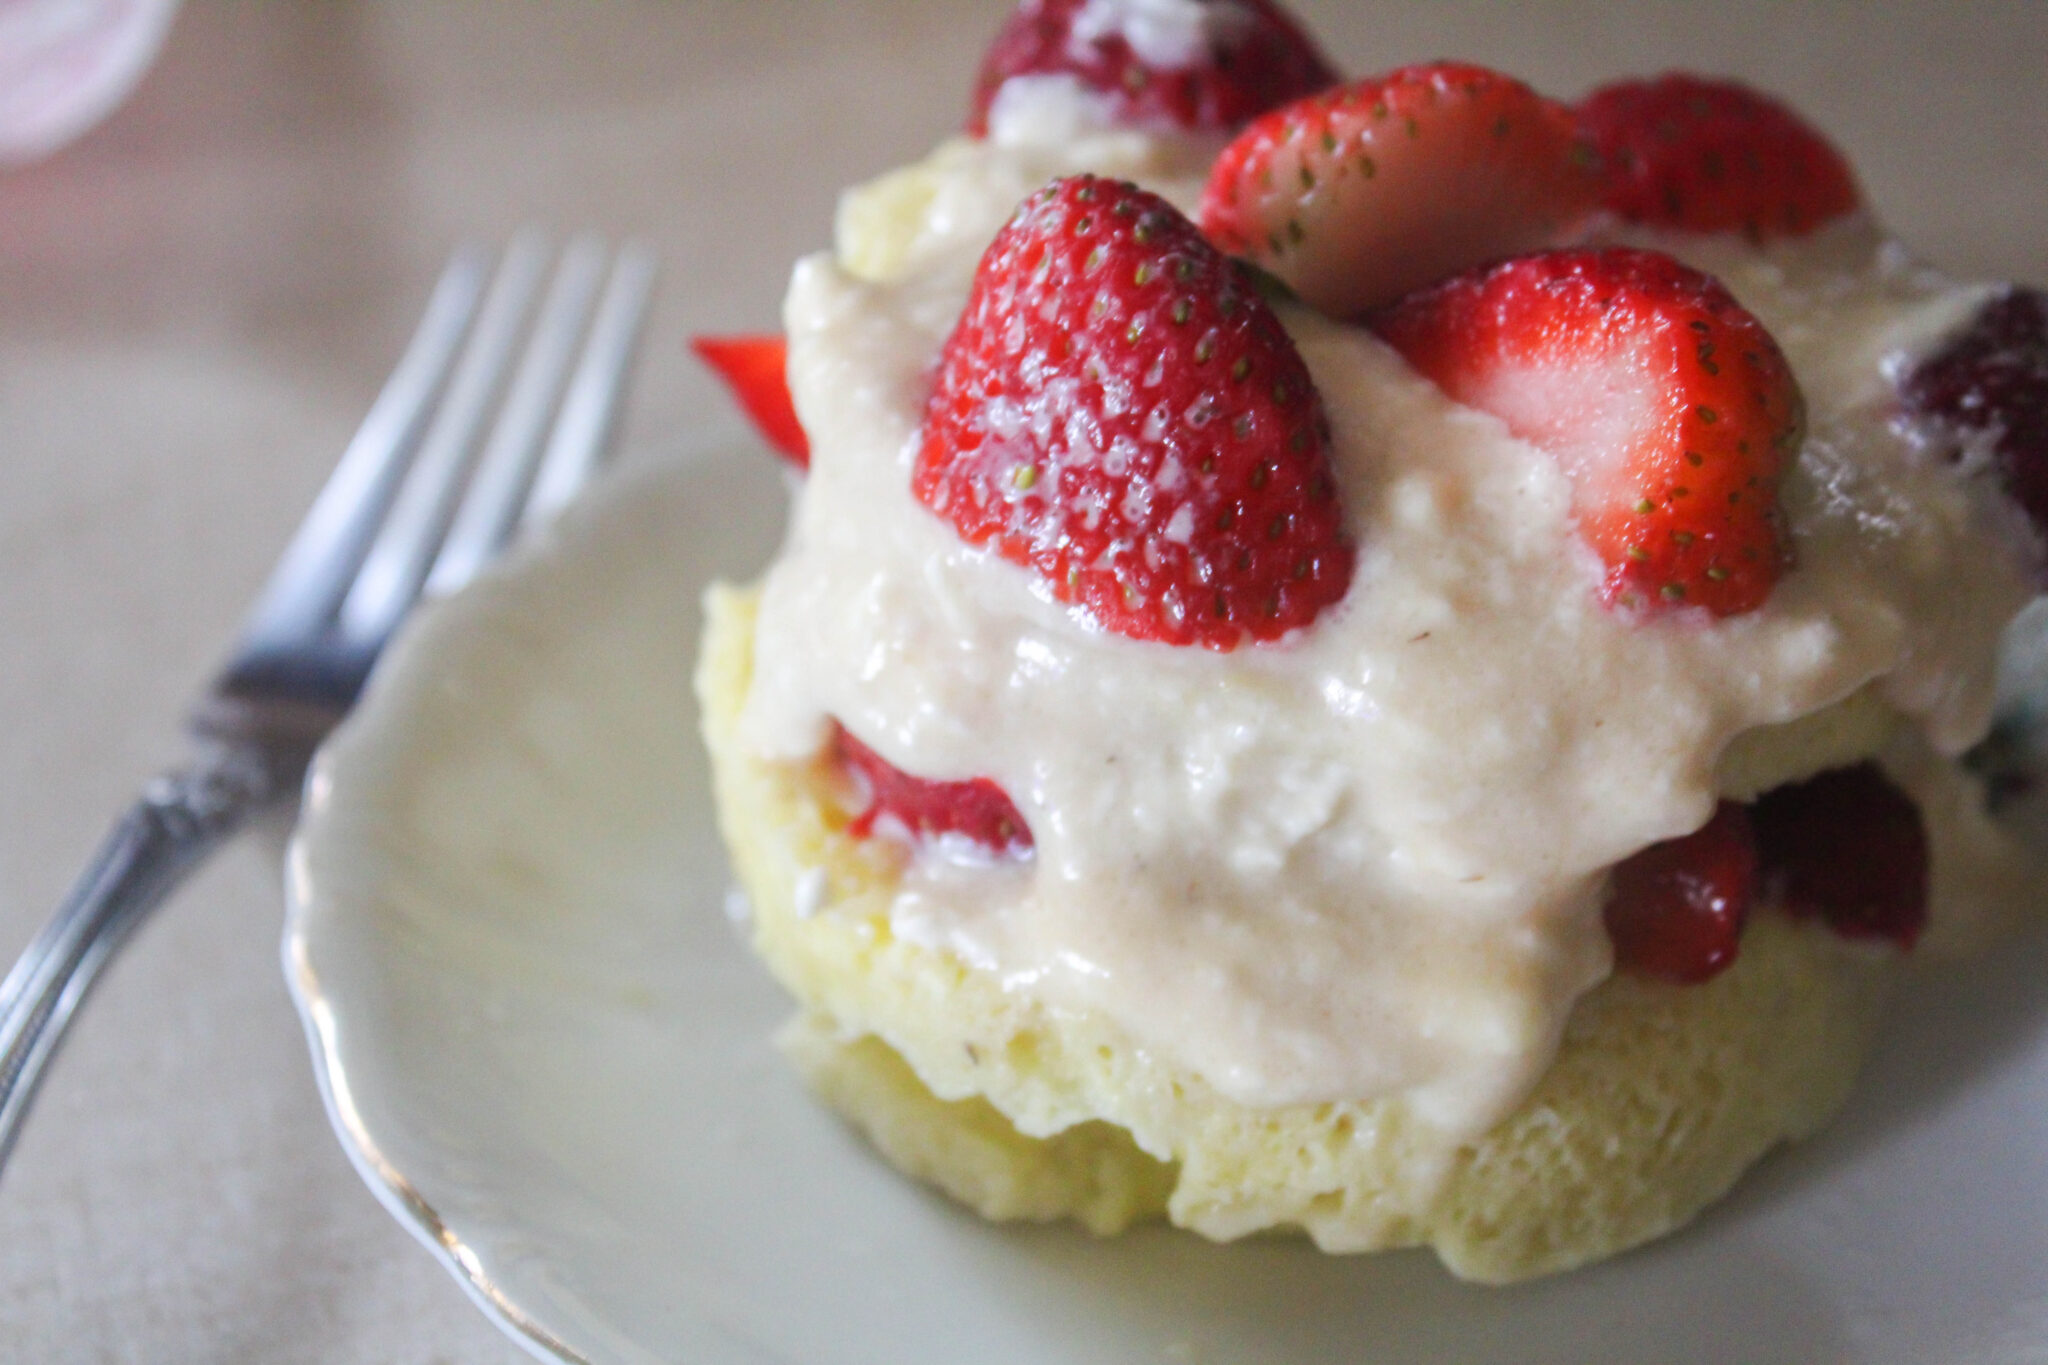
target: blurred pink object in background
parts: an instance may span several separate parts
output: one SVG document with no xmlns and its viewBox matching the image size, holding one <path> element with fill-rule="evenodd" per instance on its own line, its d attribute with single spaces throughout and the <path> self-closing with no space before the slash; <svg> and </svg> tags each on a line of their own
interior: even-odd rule
<svg viewBox="0 0 2048 1365">
<path fill-rule="evenodd" d="M 0 163 L 28 161 L 47 154 L 82 133 L 108 114 L 134 87 L 155 56 L 177 8 L 178 0 L 0 0 Z"/>
</svg>

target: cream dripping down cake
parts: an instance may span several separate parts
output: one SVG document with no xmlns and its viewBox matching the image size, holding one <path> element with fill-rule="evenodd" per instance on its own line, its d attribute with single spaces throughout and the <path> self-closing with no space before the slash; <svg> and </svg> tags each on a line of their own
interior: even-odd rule
<svg viewBox="0 0 2048 1365">
<path fill-rule="evenodd" d="M 1074 1219 L 1101 1233 L 1158 1216 L 1216 1239 L 1296 1229 L 1334 1253 L 1428 1244 L 1458 1276 L 1504 1282 L 1601 1258 L 1681 1225 L 1773 1145 L 1811 1133 L 1840 1106 L 1899 967 L 1911 954 L 1969 950 L 2038 897 L 2038 877 L 1960 758 L 1987 734 L 2001 634 L 2038 591 L 2048 510 L 2048 320 L 2038 291 L 1953 281 L 1886 236 L 1840 153 L 1784 104 L 1733 82 L 1679 74 L 1620 81 L 1564 103 L 1494 70 L 1448 61 L 1346 79 L 1270 0 L 1028 0 L 987 53 L 964 135 L 843 198 L 833 248 L 797 264 L 780 336 L 699 341 L 799 472 L 788 540 L 760 584 L 713 590 L 699 676 L 720 812 L 758 952 L 799 1006 L 781 1041 L 813 1087 L 897 1166 L 994 1219 Z"/>
</svg>

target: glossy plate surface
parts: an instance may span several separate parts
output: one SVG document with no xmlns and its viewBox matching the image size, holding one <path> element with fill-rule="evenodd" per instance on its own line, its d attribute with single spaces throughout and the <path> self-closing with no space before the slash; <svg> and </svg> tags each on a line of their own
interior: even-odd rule
<svg viewBox="0 0 2048 1365">
<path fill-rule="evenodd" d="M 2048 1335 L 2048 934 L 2033 930 L 1984 962 L 1925 970 L 1899 1001 L 1849 1112 L 1816 1140 L 1772 1158 L 1688 1232 L 1595 1269 L 1502 1292 L 1459 1285 L 1423 1253 L 1329 1259 L 1290 1239 L 1220 1247 L 1162 1228 L 1101 1242 L 1072 1229 L 988 1227 L 891 1174 L 803 1094 L 766 1041 L 786 1006 L 735 935 L 688 682 L 701 590 L 713 575 L 751 573 L 772 546 L 784 493 L 760 455 L 677 464 L 617 484 L 508 569 L 421 616 L 318 765 L 291 861 L 286 960 L 338 1132 L 369 1184 L 513 1336 L 544 1360 L 824 1365 L 1128 1365 L 1132 1362 L 1814 1362 L 2038 1362 Z"/>
</svg>

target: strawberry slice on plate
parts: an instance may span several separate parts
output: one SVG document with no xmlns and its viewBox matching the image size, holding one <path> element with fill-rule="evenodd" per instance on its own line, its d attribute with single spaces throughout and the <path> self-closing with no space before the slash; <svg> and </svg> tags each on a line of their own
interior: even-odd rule
<svg viewBox="0 0 2048 1365">
<path fill-rule="evenodd" d="M 1713 80 L 1685 73 L 1670 73 L 1654 79 L 1617 82 L 1594 91 L 1577 107 L 1580 123 L 1596 149 L 1607 178 L 1602 205 L 1627 221 L 1697 233 L 1740 231 L 1756 242 L 1802 236 L 1859 208 L 1861 197 L 1846 159 L 1828 140 L 1785 105 L 1736 82 Z"/>
<path fill-rule="evenodd" d="M 795 468 L 807 469 L 809 461 L 808 439 L 796 414 L 788 386 L 786 338 L 778 334 L 695 336 L 689 341 L 694 352 L 721 378 L 763 438 Z"/>
<path fill-rule="evenodd" d="M 1433 281 L 1506 255 L 1556 243 L 1596 207 L 1601 181 L 1569 110 L 1511 78 L 1477 65 L 1443 62 L 1411 66 L 1314 95 L 1259 118 L 1227 148 L 1212 170 L 1199 213 L 1203 228 L 1218 245 L 1275 273 L 1310 304 L 1336 317 L 1352 317 Z"/>
<path fill-rule="evenodd" d="M 1024 0 L 992 42 L 979 69 L 968 125 L 970 136 L 986 136 L 991 109 L 1010 80 L 1021 77 L 1067 77 L 1101 103 L 1107 124 L 1156 130 L 1232 131 L 1260 113 L 1336 81 L 1337 75 L 1296 22 L 1272 0 Z"/>
<path fill-rule="evenodd" d="M 1329 460 L 1327 421 L 1321 399 L 1294 344 L 1241 267 L 1218 252 L 1165 200 L 1129 184 L 1080 175 L 1054 182 L 1028 199 L 983 255 L 962 318 L 945 345 L 913 472 L 913 492 L 966 539 L 1034 571 L 1052 598 L 1079 606 L 1099 625 L 1133 638 L 1225 650 L 1302 628 L 1345 595 L 1355 561 Z"/>
<path fill-rule="evenodd" d="M 1782 469 L 1803 435 L 1803 400 L 1788 364 L 1768 331 L 1712 278 L 1659 253 L 1625 248 L 1540 253 L 1503 262 L 1414 293 L 1372 320 L 1375 330 L 1454 400 L 1500 417 L 1512 433 L 1551 453 L 1571 480 L 1579 532 L 1606 565 L 1602 591 L 1609 603 L 1630 611 L 1695 605 L 1722 617 L 1761 606 L 1789 559 L 1776 493 Z"/>
</svg>

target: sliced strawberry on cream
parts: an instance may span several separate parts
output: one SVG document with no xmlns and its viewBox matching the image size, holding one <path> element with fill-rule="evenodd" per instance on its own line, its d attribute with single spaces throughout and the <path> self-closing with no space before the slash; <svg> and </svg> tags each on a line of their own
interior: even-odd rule
<svg viewBox="0 0 2048 1365">
<path fill-rule="evenodd" d="M 1601 592 L 1610 603 L 1629 609 L 1699 606 L 1720 617 L 1753 610 L 1763 602 L 1788 562 L 1777 485 L 1802 433 L 1804 403 L 1789 366 L 1770 334 L 1713 279 L 1656 252 L 1611 248 L 1543 253 L 1519 258 L 1418 291 L 1373 320 L 1375 329 L 1454 400 L 1502 418 L 1511 432 L 1552 453 L 1571 480 L 1580 533 L 1606 566 Z"/>
<path fill-rule="evenodd" d="M 1411 66 L 1325 91 L 1276 110 L 1245 129 L 1216 162 L 1203 197 L 1199 221 L 1218 246 L 1272 271 L 1311 305 L 1336 317 L 1352 317 L 1450 275 L 1510 254 L 1558 242 L 1595 207 L 1600 184 L 1570 111 L 1509 76 L 1472 64 L 1443 62 Z"/>
<path fill-rule="evenodd" d="M 1227 650 L 1249 641 L 1271 641 L 1306 625 L 1344 596 L 1355 558 L 1329 466 L 1327 422 L 1320 397 L 1293 343 L 1249 280 L 1166 201 L 1126 183 L 1081 176 L 1055 182 L 1028 200 L 984 254 L 962 319 L 945 345 L 913 476 L 915 494 L 968 540 L 1036 571 L 1053 597 L 1082 607 L 1108 629 L 1131 638 Z"/>
<path fill-rule="evenodd" d="M 1671 72 L 1655 79 L 1616 82 L 1592 92 L 1576 108 L 1580 124 L 1598 155 L 1605 181 L 1601 205 L 1627 221 L 1695 233 L 1740 232 L 1754 242 L 1803 236 L 1860 208 L 1861 196 L 1847 161 L 1825 137 L 1784 104 L 1739 83 Z"/>
</svg>

